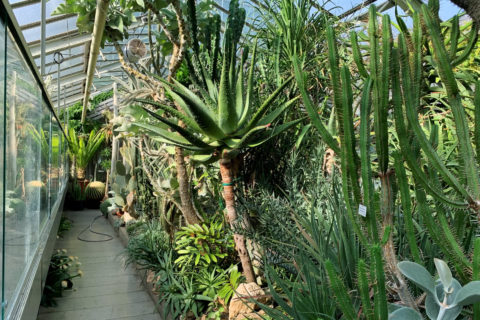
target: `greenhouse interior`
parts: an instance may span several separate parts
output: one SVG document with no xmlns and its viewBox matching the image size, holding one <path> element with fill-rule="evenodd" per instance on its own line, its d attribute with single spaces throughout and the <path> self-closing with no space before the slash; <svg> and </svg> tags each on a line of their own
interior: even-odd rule
<svg viewBox="0 0 480 320">
<path fill-rule="evenodd" d="M 240 320 L 255 319 L 278 320 L 422 320 L 480 319 L 480 0 L 2 0 L 0 22 L 0 95 L 3 105 L 0 112 L 1 294 L 1 320 L 154 320 L 163 319 Z"/>
</svg>

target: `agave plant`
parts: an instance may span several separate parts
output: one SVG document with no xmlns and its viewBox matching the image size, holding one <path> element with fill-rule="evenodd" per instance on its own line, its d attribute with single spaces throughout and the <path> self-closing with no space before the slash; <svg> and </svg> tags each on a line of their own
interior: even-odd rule
<svg viewBox="0 0 480 320">
<path fill-rule="evenodd" d="M 296 101 L 296 98 L 287 101 L 281 106 L 272 111 L 272 106 L 293 78 L 288 78 L 258 106 L 254 101 L 255 75 L 255 65 L 257 42 L 254 46 L 248 71 L 244 71 L 249 53 L 248 47 L 244 48 L 239 65 L 237 61 L 237 49 L 245 19 L 245 10 L 238 7 L 238 1 L 232 1 L 224 37 L 221 74 L 217 82 L 215 75 L 209 75 L 200 63 L 199 55 L 195 53 L 196 61 L 201 69 L 201 79 L 205 86 L 200 86 L 195 90 L 191 90 L 174 79 L 171 83 L 160 79 L 167 93 L 179 108 L 177 109 L 165 103 L 140 98 L 135 101 L 157 108 L 154 112 L 144 106 L 133 105 L 126 111 L 135 120 L 130 123 L 129 129 L 148 134 L 150 138 L 172 145 L 181 147 L 194 153 L 197 159 L 206 160 L 220 160 L 220 169 L 223 181 L 224 195 L 229 221 L 233 229 L 239 228 L 235 206 L 234 186 L 232 176 L 231 159 L 237 155 L 240 149 L 258 146 L 300 122 L 300 119 L 276 126 L 272 125 L 283 112 Z M 234 237 L 247 281 L 251 283 L 255 279 L 243 236 L 235 232 Z M 184 124 L 179 126 L 178 121 Z"/>
<path fill-rule="evenodd" d="M 85 180 L 85 170 L 87 166 L 99 149 L 105 139 L 105 135 L 103 130 L 98 131 L 92 130 L 86 139 L 84 135 L 78 135 L 73 128 L 70 128 L 68 132 L 68 136 L 69 154 L 72 160 L 72 162 L 75 161 L 76 167 L 76 178 L 79 180 Z"/>
</svg>

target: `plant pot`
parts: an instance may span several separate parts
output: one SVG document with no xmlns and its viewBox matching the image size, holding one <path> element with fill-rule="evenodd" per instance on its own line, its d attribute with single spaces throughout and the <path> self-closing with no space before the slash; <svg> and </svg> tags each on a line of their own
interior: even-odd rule
<svg viewBox="0 0 480 320">
<path fill-rule="evenodd" d="M 85 192 L 85 188 L 86 188 L 90 181 L 87 179 L 83 179 L 81 180 L 77 180 L 78 185 L 81 187 L 82 193 Z"/>
<path fill-rule="evenodd" d="M 75 200 L 71 199 L 68 204 L 69 204 L 69 209 L 73 211 L 80 211 L 84 209 L 84 202 L 86 201 L 80 200 Z"/>
<path fill-rule="evenodd" d="M 87 199 L 84 203 L 85 207 L 89 209 L 99 209 L 101 201 L 100 200 Z"/>
</svg>

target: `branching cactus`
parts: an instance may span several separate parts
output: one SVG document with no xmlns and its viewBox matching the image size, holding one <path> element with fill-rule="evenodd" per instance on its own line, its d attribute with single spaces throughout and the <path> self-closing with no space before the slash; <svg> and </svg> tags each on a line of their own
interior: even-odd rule
<svg viewBox="0 0 480 320">
<path fill-rule="evenodd" d="M 354 59 L 363 78 L 364 84 L 359 105 L 360 115 L 360 127 L 358 132 L 355 128 L 356 117 L 354 113 L 354 85 L 352 85 L 352 76 L 348 65 L 342 65 L 337 50 L 338 40 L 332 26 L 327 26 L 327 38 L 329 53 L 329 65 L 333 104 L 337 122 L 338 142 L 328 131 L 315 110 L 307 92 L 299 62 L 296 58 L 293 59 L 297 83 L 310 118 L 329 147 L 340 156 L 343 192 L 348 214 L 361 243 L 367 246 L 380 243 L 382 237 L 382 248 L 385 261 L 384 268 L 389 278 L 395 282 L 395 289 L 403 303 L 416 309 L 416 305 L 407 287 L 405 279 L 398 269 L 395 249 L 393 241 L 394 212 L 396 193 L 393 187 L 395 180 L 394 170 L 390 166 L 388 119 L 388 111 L 391 107 L 390 99 L 393 41 L 390 18 L 387 14 L 382 17 L 381 27 L 378 26 L 376 6 L 371 6 L 367 36 L 368 42 L 367 50 L 371 60 L 367 64 L 363 62 L 356 32 L 352 32 L 351 37 Z M 379 165 L 373 165 L 371 151 L 374 146 Z M 357 214 L 357 208 L 364 208 L 364 218 Z M 372 145 L 371 136 L 372 130 L 375 134 L 375 145 Z M 406 232 L 411 235 L 410 239 L 414 239 L 413 228 Z M 379 182 L 380 188 L 375 189 L 374 184 Z M 408 185 L 404 185 L 400 190 L 408 189 Z M 377 178 L 373 176 L 374 169 L 377 173 Z"/>
<path fill-rule="evenodd" d="M 461 30 L 458 17 L 450 20 L 450 26 L 440 25 L 438 14 L 438 0 L 430 0 L 428 6 L 423 5 L 413 15 L 413 30 L 409 30 L 401 18 L 397 17 L 399 33 L 396 39 L 392 34 L 390 17 L 383 14 L 380 27 L 375 7 L 371 5 L 367 34 L 352 32 L 350 36 L 353 59 L 361 79 L 352 85 L 351 67 L 341 61 L 336 48 L 340 40 L 336 37 L 333 27 L 328 27 L 327 34 L 332 100 L 336 116 L 338 137 L 332 136 L 317 113 L 307 92 L 300 61 L 294 57 L 293 61 L 296 80 L 306 109 L 313 123 L 328 146 L 338 154 L 341 162 L 342 184 L 347 211 L 360 241 L 367 247 L 373 244 L 382 246 L 385 271 L 394 284 L 394 289 L 404 304 L 418 310 L 398 266 L 393 238 L 395 201 L 399 190 L 405 223 L 405 232 L 413 259 L 420 263 L 422 259 L 414 228 L 412 199 L 410 192 L 413 180 L 419 216 L 414 217 L 426 226 L 428 235 L 452 264 L 461 283 L 471 281 L 472 265 L 470 255 L 474 233 L 479 223 L 469 221 L 470 212 L 480 217 L 480 181 L 477 162 L 480 151 L 480 83 L 475 84 L 475 132 L 470 131 L 455 68 L 467 58 L 475 45 L 477 27 L 473 25 L 468 35 Z M 455 172 L 437 151 L 438 133 L 432 129 L 428 137 L 428 130 L 420 121 L 422 109 L 432 102 L 428 98 L 432 89 L 431 74 L 438 76 L 446 99 L 442 100 L 442 109 L 451 112 L 458 142 L 458 158 L 461 168 Z M 394 121 L 397 139 L 389 138 L 389 124 Z M 355 88 L 360 83 L 364 84 L 359 99 L 354 98 Z M 355 211 L 363 205 L 366 209 L 366 216 L 362 217 Z M 358 116 L 353 113 L 357 107 L 360 112 L 360 127 L 355 126 Z M 398 311 L 397 316 L 411 310 Z M 392 145 L 399 146 L 399 150 L 393 150 Z M 463 83 L 460 88 L 465 88 L 469 83 Z M 410 170 L 405 170 L 404 161 Z M 408 178 L 409 171 L 413 179 Z"/>
<path fill-rule="evenodd" d="M 402 273 L 424 291 L 427 295 L 425 303 L 426 312 L 429 319 L 436 320 L 452 320 L 457 318 L 462 311 L 462 307 L 480 302 L 480 281 L 472 281 L 463 286 L 454 278 L 448 266 L 443 260 L 435 259 L 435 265 L 439 276 L 438 280 L 434 281 L 434 277 L 422 266 L 416 263 L 407 261 L 400 262 L 398 266 Z M 391 319 L 402 319 L 399 316 Z"/>
<path fill-rule="evenodd" d="M 450 27 L 445 30 L 441 30 L 438 17 L 438 0 L 430 0 L 428 7 L 423 5 L 420 12 L 415 12 L 413 16 L 413 32 L 404 28 L 398 37 L 397 44 L 392 53 L 392 92 L 394 108 L 395 127 L 402 155 L 412 173 L 415 183 L 415 190 L 418 210 L 432 240 L 439 246 L 443 253 L 453 265 L 462 282 L 469 280 L 472 266 L 468 253 L 474 232 L 479 222 L 469 222 L 470 213 L 475 213 L 480 220 L 480 180 L 478 172 L 478 157 L 480 149 L 480 98 L 479 82 L 475 86 L 476 93 L 473 103 L 476 107 L 474 115 L 475 125 L 475 132 L 471 132 L 468 125 L 467 114 L 461 94 L 459 81 L 454 68 L 468 57 L 475 43 L 477 28 L 473 25 L 471 34 L 462 36 L 467 45 L 459 49 L 460 30 L 458 18 L 452 19 Z M 427 81 L 424 69 L 429 59 L 433 67 L 432 72 L 438 75 L 447 99 L 442 105 L 442 109 L 452 114 L 455 132 L 458 140 L 458 167 L 453 170 L 437 151 L 438 133 L 435 127 L 430 133 L 430 138 L 426 135 L 425 127 L 421 125 L 419 112 L 429 101 L 425 98 L 430 88 L 426 88 Z M 432 196 L 435 213 L 432 209 L 431 202 L 427 202 L 427 195 Z M 468 83 L 461 83 L 462 88 L 468 87 Z M 405 24 L 399 18 L 400 26 Z M 430 44 L 433 48 L 429 54 Z M 407 189 L 405 196 L 409 197 Z"/>
</svg>

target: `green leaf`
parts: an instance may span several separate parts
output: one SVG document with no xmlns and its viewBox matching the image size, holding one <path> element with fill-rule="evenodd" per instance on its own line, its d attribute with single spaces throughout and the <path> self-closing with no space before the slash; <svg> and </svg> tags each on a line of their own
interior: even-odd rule
<svg viewBox="0 0 480 320">
<path fill-rule="evenodd" d="M 389 315 L 389 320 L 421 320 L 423 319 L 421 315 L 413 309 L 405 307 L 401 307 L 403 308 L 398 309 Z"/>
<path fill-rule="evenodd" d="M 434 320 L 438 319 L 438 316 L 441 310 L 441 306 L 440 301 L 444 302 L 445 293 L 445 289 L 443 285 L 440 280 L 436 280 L 436 295 L 427 294 L 425 301 L 425 307 L 427 316 L 431 319 Z M 445 302 L 449 308 L 445 311 L 443 319 L 456 319 L 462 310 L 462 306 L 454 306 L 454 300 L 457 293 L 461 288 L 460 284 L 457 280 L 453 279 L 451 288 L 450 289 L 453 294 L 449 294 Z"/>
<path fill-rule="evenodd" d="M 182 128 L 181 126 L 170 120 L 160 116 L 157 114 L 145 108 L 144 109 L 144 110 L 156 119 L 170 127 L 171 129 L 176 131 L 193 145 L 199 148 L 212 149 L 214 148 L 204 142 L 200 139 L 196 137 L 194 133 L 189 131 L 187 128 Z"/>
<path fill-rule="evenodd" d="M 246 132 L 255 127 L 262 118 L 264 115 L 272 105 L 276 98 L 282 93 L 284 88 L 295 78 L 293 76 L 289 78 L 268 97 L 257 110 L 250 121 L 242 131 L 242 132 Z"/>
<path fill-rule="evenodd" d="M 233 103 L 231 87 L 234 85 L 230 82 L 229 71 L 230 64 L 228 60 L 227 51 L 229 50 L 225 50 L 223 58 L 223 63 L 221 75 L 219 88 L 218 105 L 218 122 L 220 127 L 224 133 L 229 134 L 235 130 L 235 124 L 237 120 L 236 113 L 236 109 L 234 103 Z"/>
<path fill-rule="evenodd" d="M 401 272 L 409 279 L 429 294 L 435 296 L 436 294 L 435 287 L 435 283 L 431 274 L 422 266 L 416 263 L 408 261 L 405 261 L 398 263 L 398 267 Z"/>
<path fill-rule="evenodd" d="M 293 64 L 295 71 L 295 78 L 302 97 L 303 102 L 309 116 L 313 124 L 319 132 L 320 135 L 324 141 L 336 154 L 340 154 L 340 149 L 338 145 L 337 141 L 335 141 L 331 134 L 326 128 L 322 122 L 321 118 L 313 107 L 313 103 L 310 98 L 307 92 L 304 81 L 303 74 L 297 56 L 294 56 L 293 60 Z"/>
<path fill-rule="evenodd" d="M 454 304 L 461 306 L 463 306 L 473 304 L 480 302 L 480 281 L 472 281 L 460 289 L 457 294 L 455 298 Z"/>
<path fill-rule="evenodd" d="M 116 165 L 116 174 L 123 176 L 127 175 L 126 174 L 126 169 L 122 162 L 123 161 L 117 160 Z"/>
<path fill-rule="evenodd" d="M 272 130 L 267 131 L 263 132 L 263 135 L 257 139 L 255 139 L 251 141 L 246 141 L 246 145 L 250 147 L 255 147 L 260 145 L 264 143 L 287 130 L 301 122 L 302 121 L 306 118 L 302 118 L 277 126 Z"/>
<path fill-rule="evenodd" d="M 298 96 L 282 104 L 284 105 L 280 107 L 271 112 L 267 115 L 262 118 L 258 123 L 258 125 L 265 125 L 272 124 L 283 112 L 294 104 L 300 97 Z"/>
<path fill-rule="evenodd" d="M 327 259 L 325 266 L 332 290 L 336 297 L 336 301 L 339 308 L 342 310 L 344 318 L 351 320 L 357 319 L 357 313 L 352 302 L 349 294 L 345 285 L 336 272 L 331 261 Z"/>
<path fill-rule="evenodd" d="M 443 285 L 446 290 L 450 289 L 450 288 L 452 284 L 452 280 L 453 278 L 450 270 L 447 264 L 442 260 L 435 258 L 434 257 L 434 261 L 438 274 Z"/>
<path fill-rule="evenodd" d="M 116 195 L 114 198 L 115 204 L 120 207 L 124 207 L 125 206 L 125 202 L 123 198 L 119 195 Z"/>
<path fill-rule="evenodd" d="M 245 98 L 245 106 L 243 110 L 243 114 L 241 116 L 239 120 L 239 127 L 243 126 L 243 125 L 247 120 L 252 108 L 250 106 L 251 103 L 254 84 L 255 66 L 257 47 L 257 42 L 255 42 L 250 63 L 250 69 L 248 74 L 247 83 L 247 90 Z"/>
<path fill-rule="evenodd" d="M 191 115 L 202 130 L 208 135 L 217 139 L 221 138 L 225 135 L 216 122 L 216 115 L 213 115 L 209 107 L 196 95 L 177 81 L 173 79 L 173 84 L 167 83 L 165 87 L 174 100 L 187 112 Z"/>
<path fill-rule="evenodd" d="M 145 104 L 149 104 L 153 106 L 157 107 L 164 111 L 169 112 L 169 113 L 183 122 L 188 126 L 195 130 L 201 131 L 199 130 L 201 130 L 197 123 L 196 124 L 195 120 L 189 117 L 175 109 L 171 107 L 157 102 L 152 100 L 144 99 L 135 99 L 135 101 L 140 102 Z"/>
</svg>

